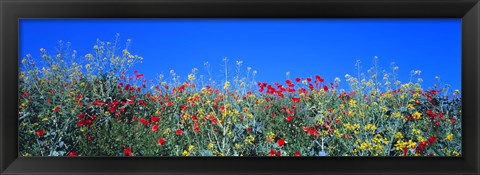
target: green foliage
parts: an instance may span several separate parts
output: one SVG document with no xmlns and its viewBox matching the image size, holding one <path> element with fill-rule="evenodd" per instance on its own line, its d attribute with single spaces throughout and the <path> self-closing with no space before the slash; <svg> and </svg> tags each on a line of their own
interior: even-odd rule
<svg viewBox="0 0 480 175">
<path fill-rule="evenodd" d="M 19 78 L 19 142 L 20 154 L 24 156 L 236 156 L 401 156 L 461 156 L 461 98 L 459 92 L 449 92 L 447 87 L 436 86 L 428 90 L 422 89 L 418 71 L 413 71 L 412 76 L 417 82 L 400 83 L 396 78 L 397 67 L 393 66 L 391 73 L 383 72 L 383 78 L 379 79 L 378 66 L 368 70 L 369 76 L 359 73 L 356 77 L 345 75 L 350 87 L 349 93 L 339 87 L 340 78 L 329 84 L 319 76 L 286 80 L 286 85 L 255 82 L 255 72 L 248 68 L 245 76 L 241 76 L 242 62 L 236 61 L 236 73 L 231 79 L 227 66 L 229 60 L 225 59 L 225 81 L 219 84 L 210 78 L 206 81 L 193 69 L 187 80 L 183 81 L 171 70 L 172 78 L 168 83 L 160 76 L 159 82 L 146 81 L 141 73 L 134 71 L 133 75 L 129 73 L 134 64 L 141 62 L 143 58 L 132 54 L 125 48 L 119 48 L 117 43 L 97 41 L 93 54 L 88 54 L 83 58 L 76 58 L 76 51 L 70 52 L 68 43 L 60 43 L 58 55 L 50 56 L 42 49 L 41 70 L 30 54 L 22 60 L 22 71 Z"/>
</svg>

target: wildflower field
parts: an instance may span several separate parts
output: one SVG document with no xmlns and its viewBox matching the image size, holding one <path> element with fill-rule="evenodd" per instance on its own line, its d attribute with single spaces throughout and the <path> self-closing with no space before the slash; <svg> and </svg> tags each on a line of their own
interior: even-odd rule
<svg viewBox="0 0 480 175">
<path fill-rule="evenodd" d="M 244 68 L 241 61 L 232 62 L 236 70 L 223 70 L 224 80 L 213 80 L 210 75 L 200 75 L 196 68 L 183 79 L 172 70 L 169 75 L 161 76 L 156 80 L 146 80 L 141 70 L 133 70 L 134 64 L 141 64 L 143 57 L 130 53 L 128 46 L 120 48 L 116 42 L 97 41 L 92 53 L 80 56 L 65 43 L 60 42 L 57 54 L 41 49 L 41 58 L 34 58 L 29 54 L 19 62 L 19 155 L 24 156 L 461 156 L 461 133 L 462 117 L 460 92 L 439 83 L 428 89 L 421 86 L 420 70 L 412 71 L 409 83 L 397 80 L 398 67 L 394 66 L 388 71 L 379 70 L 375 65 L 365 73 L 327 80 L 322 78 L 322 72 L 310 77 L 296 77 L 273 83 L 255 81 L 256 72 L 249 67 Z M 340 81 L 345 81 L 348 87 L 339 87 Z M 223 64 L 230 64 L 225 58 Z"/>
</svg>

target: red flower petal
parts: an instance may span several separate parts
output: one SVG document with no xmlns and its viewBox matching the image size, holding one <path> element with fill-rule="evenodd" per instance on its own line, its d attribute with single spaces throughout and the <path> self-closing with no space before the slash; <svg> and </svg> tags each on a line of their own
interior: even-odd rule
<svg viewBox="0 0 480 175">
<path fill-rule="evenodd" d="M 277 140 L 277 145 L 281 147 L 285 144 L 285 142 L 283 138 L 279 138 L 281 139 Z"/>
</svg>

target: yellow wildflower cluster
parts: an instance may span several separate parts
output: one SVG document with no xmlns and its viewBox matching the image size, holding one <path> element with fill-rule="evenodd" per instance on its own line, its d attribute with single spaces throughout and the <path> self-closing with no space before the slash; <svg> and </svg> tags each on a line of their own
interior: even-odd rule
<svg viewBox="0 0 480 175">
<path fill-rule="evenodd" d="M 416 112 L 412 114 L 412 118 L 416 120 L 420 120 L 422 117 L 422 113 L 421 113 L 417 111 L 418 112 Z"/>
<path fill-rule="evenodd" d="M 416 147 L 417 143 L 411 140 L 410 140 L 407 142 L 406 142 L 402 140 L 398 140 L 394 146 L 395 146 L 396 150 L 402 150 L 404 148 L 409 148 L 414 149 Z"/>
<path fill-rule="evenodd" d="M 374 131 L 378 128 L 373 124 L 370 124 L 370 123 L 364 126 L 365 131 L 366 130 Z"/>
<path fill-rule="evenodd" d="M 254 142 L 255 138 L 254 136 L 250 135 L 246 137 L 244 141 L 244 142 L 248 144 L 252 144 Z"/>
</svg>

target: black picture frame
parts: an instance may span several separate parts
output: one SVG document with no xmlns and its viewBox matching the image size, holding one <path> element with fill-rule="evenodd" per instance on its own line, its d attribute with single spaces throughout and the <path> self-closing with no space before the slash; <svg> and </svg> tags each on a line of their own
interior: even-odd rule
<svg viewBox="0 0 480 175">
<path fill-rule="evenodd" d="M 480 0 L 297 0 L 183 0 L 127 0 L 123 1 L 117 0 L 36 0 L 0 0 L 1 38 L 0 82 L 0 174 L 228 174 L 401 174 L 479 174 L 480 122 L 479 118 L 480 48 Z M 83 157 L 18 157 L 17 133 L 18 105 L 18 43 L 18 26 L 20 18 L 462 18 L 462 107 L 463 115 L 462 144 L 463 156 L 458 158 L 448 157 L 279 157 L 238 158 L 234 157 L 188 157 L 182 158 L 166 157 Z"/>
</svg>

